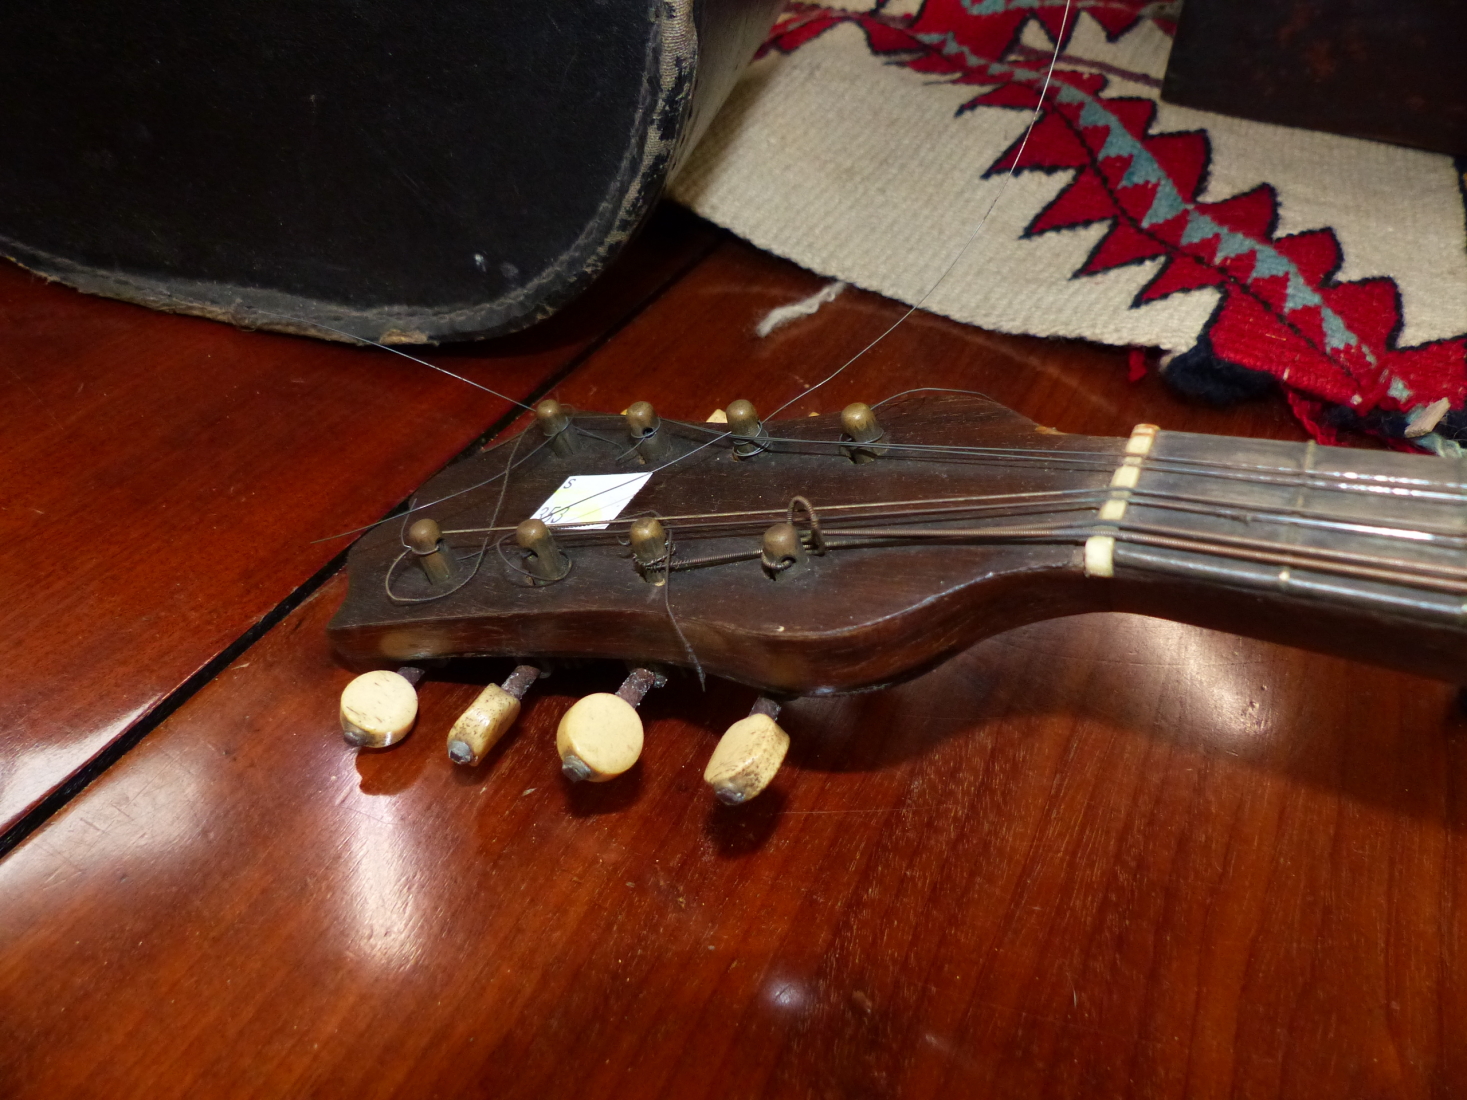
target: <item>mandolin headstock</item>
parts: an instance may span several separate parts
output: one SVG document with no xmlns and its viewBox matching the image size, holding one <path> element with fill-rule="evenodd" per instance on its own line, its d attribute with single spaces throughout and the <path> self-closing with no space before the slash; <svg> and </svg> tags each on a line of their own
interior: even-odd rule
<svg viewBox="0 0 1467 1100">
<path fill-rule="evenodd" d="M 635 707 L 672 664 L 760 687 L 756 710 L 727 731 L 704 776 L 723 800 L 738 803 L 760 792 L 778 766 L 789 740 L 776 723 L 779 697 L 878 687 L 920 671 L 984 636 L 1036 620 L 1106 608 L 1152 614 L 1454 679 L 1467 659 L 1464 475 L 1459 460 L 1164 432 L 1139 424 L 1126 441 L 1050 433 L 978 396 L 915 390 L 872 409 L 857 404 L 836 415 L 761 424 L 748 402 L 733 403 L 725 426 L 665 423 L 643 402 L 618 417 L 568 414 L 550 401 L 537 410 L 541 426 L 449 470 L 426 485 L 409 516 L 371 531 L 350 554 L 348 598 L 329 628 L 338 652 L 356 664 L 398 666 L 410 678 L 424 662 L 463 656 L 623 659 L 633 667 L 618 693 L 586 696 L 565 713 L 556 736 L 564 772 L 574 779 L 609 780 L 636 762 L 643 738 Z M 354 745 L 382 748 L 405 734 L 416 711 L 412 688 L 382 670 L 355 681 L 343 698 L 343 728 Z M 527 663 L 480 697 L 449 734 L 449 756 L 472 765 L 508 727 L 538 669 Z"/>
<path fill-rule="evenodd" d="M 636 405 L 621 417 L 542 408 L 539 427 L 446 470 L 421 489 L 410 518 L 379 525 L 349 555 L 350 593 L 329 628 L 334 646 L 351 664 L 387 667 L 464 656 L 621 659 L 640 665 L 684 665 L 781 694 L 828 693 L 880 686 L 916 673 L 990 633 L 1094 606 L 1075 538 L 1049 539 L 1041 528 L 1081 521 L 1109 480 L 1124 441 L 1059 435 L 975 394 L 916 392 L 881 404 L 866 424 L 860 411 L 759 424 L 745 401 L 730 406 L 730 425 L 659 422 L 650 406 Z M 920 532 L 954 525 L 1036 534 L 933 542 Z M 520 528 L 550 501 L 583 505 Z"/>
</svg>

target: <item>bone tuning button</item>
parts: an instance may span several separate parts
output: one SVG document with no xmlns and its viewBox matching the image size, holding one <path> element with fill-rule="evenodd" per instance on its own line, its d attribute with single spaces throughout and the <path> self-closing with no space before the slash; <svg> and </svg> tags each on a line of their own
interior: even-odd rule
<svg viewBox="0 0 1467 1100">
<path fill-rule="evenodd" d="M 541 670 L 531 665 L 518 665 L 502 685 L 489 685 L 459 717 L 448 734 L 447 747 L 449 758 L 456 764 L 471 766 L 479 764 L 487 753 L 512 726 L 519 713 L 523 696 L 539 675 Z"/>
<path fill-rule="evenodd" d="M 716 797 L 725 804 L 738 805 L 755 797 L 768 786 L 784 760 L 791 739 L 775 721 L 778 707 L 762 698 L 749 716 L 733 724 L 722 736 L 705 770 L 704 779 L 712 788 Z"/>
<path fill-rule="evenodd" d="M 562 772 L 572 781 L 604 782 L 630 769 L 639 758 L 644 743 L 643 724 L 635 708 L 648 690 L 665 682 L 664 678 L 648 669 L 638 668 L 631 672 L 616 693 L 596 693 L 580 699 L 564 714 L 557 731 L 557 749 L 562 761 Z"/>
<path fill-rule="evenodd" d="M 366 673 L 353 679 L 343 691 L 340 703 L 340 720 L 345 741 L 359 748 L 385 748 L 402 740 L 410 731 L 417 715 L 418 703 L 414 682 L 422 673 L 416 669 L 403 670 L 413 674 L 413 679 L 401 672 L 380 670 Z"/>
</svg>

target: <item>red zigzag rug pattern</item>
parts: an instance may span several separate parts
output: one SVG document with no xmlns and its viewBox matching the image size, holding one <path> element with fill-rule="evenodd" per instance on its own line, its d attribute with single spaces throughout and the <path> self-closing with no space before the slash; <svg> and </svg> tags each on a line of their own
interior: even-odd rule
<svg viewBox="0 0 1467 1100">
<path fill-rule="evenodd" d="M 1152 133 L 1157 107 L 1150 99 L 1108 95 L 1105 75 L 1058 66 L 1040 104 L 1048 60 L 1017 49 L 1025 25 L 1034 20 L 1063 51 L 1079 9 L 1096 20 L 1112 40 L 1136 26 L 1156 6 L 1141 0 L 1078 0 L 1066 20 L 1065 0 L 927 0 L 914 15 L 888 15 L 882 6 L 869 13 L 793 3 L 764 47 L 790 53 L 840 23 L 859 26 L 875 58 L 976 90 L 958 114 L 986 107 L 1041 112 L 1021 156 L 1017 141 L 990 166 L 988 173 L 1074 171 L 1073 181 L 1029 223 L 1025 236 L 1108 221 L 1111 227 L 1073 277 L 1079 278 L 1158 258 L 1164 262 L 1132 303 L 1133 308 L 1179 292 L 1213 286 L 1220 300 L 1196 347 L 1170 365 L 1177 376 L 1212 373 L 1234 385 L 1252 371 L 1278 382 L 1299 418 L 1321 442 L 1337 443 L 1339 427 L 1363 428 L 1406 448 L 1403 432 L 1410 413 L 1446 397 L 1452 410 L 1423 444 L 1455 453 L 1454 439 L 1467 439 L 1467 334 L 1410 347 L 1398 346 L 1403 314 L 1398 287 L 1387 277 L 1338 282 L 1342 253 L 1336 234 L 1327 228 L 1278 237 L 1278 196 L 1269 184 L 1216 202 L 1199 200 L 1212 157 L 1207 132 Z"/>
</svg>

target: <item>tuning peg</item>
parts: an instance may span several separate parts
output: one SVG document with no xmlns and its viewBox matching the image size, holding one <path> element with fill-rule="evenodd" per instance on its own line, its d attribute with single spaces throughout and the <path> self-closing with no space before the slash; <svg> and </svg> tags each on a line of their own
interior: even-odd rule
<svg viewBox="0 0 1467 1100">
<path fill-rule="evenodd" d="M 417 560 L 430 584 L 443 585 L 450 583 L 457 578 L 458 568 L 456 559 L 443 541 L 440 527 L 434 520 L 425 517 L 414 522 L 407 531 L 405 540 L 408 547 Z"/>
<path fill-rule="evenodd" d="M 666 584 L 670 561 L 668 539 L 664 525 L 656 517 L 641 517 L 633 522 L 629 530 L 629 540 L 633 553 L 633 559 L 639 572 L 646 581 L 659 586 Z"/>
<path fill-rule="evenodd" d="M 791 523 L 783 521 L 767 528 L 762 537 L 761 550 L 761 565 L 767 576 L 775 580 L 797 576 L 808 562 L 808 556 L 798 529 Z"/>
<path fill-rule="evenodd" d="M 574 453 L 577 449 L 577 438 L 574 432 L 570 430 L 572 426 L 568 410 L 557 401 L 547 398 L 536 404 L 535 411 L 538 425 L 542 433 L 548 440 L 552 451 L 558 456 L 565 457 Z"/>
<path fill-rule="evenodd" d="M 404 739 L 411 730 L 417 714 L 418 704 L 415 685 L 423 676 L 423 669 L 404 667 L 395 672 L 383 670 L 368 672 L 353 679 L 342 692 L 339 713 L 344 739 L 355 747 L 373 749 L 388 747 Z"/>
<path fill-rule="evenodd" d="M 885 432 L 870 406 L 860 401 L 844 407 L 840 417 L 843 432 L 847 442 L 861 446 L 846 445 L 841 450 L 856 464 L 868 463 L 887 452 L 883 446 L 871 446 L 884 438 Z"/>
<path fill-rule="evenodd" d="M 754 405 L 747 400 L 740 399 L 729 404 L 726 413 L 730 434 L 734 438 L 733 454 L 739 458 L 750 458 L 762 452 L 768 445 L 768 432 L 759 419 Z"/>
<path fill-rule="evenodd" d="M 666 457 L 670 450 L 668 439 L 661 431 L 661 421 L 653 406 L 648 401 L 638 401 L 629 406 L 624 415 L 629 435 L 641 458 L 647 463 L 655 463 Z"/>
<path fill-rule="evenodd" d="M 447 737 L 448 757 L 456 764 L 471 766 L 479 764 L 492 746 L 509 730 L 519 713 L 524 695 L 542 672 L 536 666 L 519 664 L 501 685 L 489 685 L 457 719 Z"/>
<path fill-rule="evenodd" d="M 666 678 L 646 668 L 634 668 L 616 693 L 597 693 L 581 698 L 564 714 L 557 731 L 557 748 L 562 760 L 562 772 L 572 781 L 604 782 L 630 769 L 640 756 L 644 740 L 642 722 L 636 708 L 650 688 L 665 684 Z"/>
<path fill-rule="evenodd" d="M 535 583 L 547 584 L 563 579 L 571 570 L 571 562 L 560 547 L 552 532 L 541 519 L 532 518 L 522 521 L 516 528 L 515 537 L 517 544 L 526 552 L 525 569 Z"/>
<path fill-rule="evenodd" d="M 725 804 L 736 805 L 749 801 L 765 789 L 776 774 L 786 755 L 790 740 L 788 734 L 775 722 L 780 706 L 762 695 L 755 703 L 748 717 L 733 724 L 722 736 L 705 769 L 704 779 L 713 789 L 715 796 Z"/>
</svg>

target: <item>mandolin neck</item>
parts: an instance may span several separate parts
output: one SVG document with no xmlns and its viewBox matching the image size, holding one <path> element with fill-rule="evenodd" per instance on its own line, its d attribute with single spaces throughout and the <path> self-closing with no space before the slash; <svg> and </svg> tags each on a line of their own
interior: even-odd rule
<svg viewBox="0 0 1467 1100">
<path fill-rule="evenodd" d="M 1087 570 L 1113 577 L 1114 607 L 1291 644 L 1456 681 L 1467 671 L 1467 513 L 1463 461 L 1281 442 L 1159 432 L 1146 444 L 1140 429 L 1129 446 L 1131 473 L 1118 472 L 1100 517 L 1103 533 L 1086 545 Z"/>
</svg>

